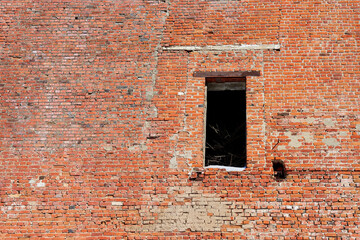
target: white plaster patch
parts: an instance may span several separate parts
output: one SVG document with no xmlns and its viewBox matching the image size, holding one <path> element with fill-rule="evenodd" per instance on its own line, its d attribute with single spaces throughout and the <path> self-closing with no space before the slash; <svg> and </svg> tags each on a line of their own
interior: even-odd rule
<svg viewBox="0 0 360 240">
<path fill-rule="evenodd" d="M 181 158 L 191 159 L 192 157 L 192 151 L 186 151 L 182 152 L 178 151 L 175 151 L 172 158 L 171 157 L 169 166 L 170 168 L 175 169 L 178 167 L 177 161 L 177 157 L 183 157 Z"/>
<path fill-rule="evenodd" d="M 357 124 L 356 126 L 356 130 L 360 131 L 360 124 Z"/>
<path fill-rule="evenodd" d="M 143 151 L 147 150 L 147 146 L 144 144 L 135 144 L 133 145 L 128 147 L 128 150 L 131 151 Z"/>
<path fill-rule="evenodd" d="M 344 179 L 341 179 L 341 185 L 344 187 L 349 187 L 352 182 L 353 184 L 353 179 L 348 178 L 346 179 L 342 178 Z"/>
<path fill-rule="evenodd" d="M 334 127 L 335 125 L 332 119 L 331 118 L 327 118 L 323 120 L 323 124 L 324 123 L 326 127 Z"/>
<path fill-rule="evenodd" d="M 290 138 L 289 146 L 294 147 L 296 148 L 301 146 L 302 145 L 299 141 L 299 140 L 301 137 L 301 135 L 292 135 L 292 133 L 290 132 L 286 132 L 285 135 Z"/>
<path fill-rule="evenodd" d="M 246 229 L 250 229 L 254 227 L 254 225 L 252 224 L 246 224 L 241 226 L 243 227 L 241 228 Z"/>
<path fill-rule="evenodd" d="M 336 150 L 328 150 L 326 151 L 327 153 L 325 157 L 330 157 L 334 156 L 338 154 L 338 150 L 334 149 Z"/>
<path fill-rule="evenodd" d="M 313 134 L 309 132 L 298 133 L 297 135 L 292 135 L 292 133 L 290 132 L 285 133 L 285 134 L 288 138 L 289 136 L 290 141 L 288 145 L 291 147 L 295 147 L 296 148 L 301 146 L 303 144 L 298 140 L 302 139 L 306 143 L 311 143 L 315 141 Z M 277 148 L 280 150 L 281 150 L 281 148 Z M 284 149 L 286 148 L 282 148 L 282 150 Z"/>
<path fill-rule="evenodd" d="M 12 194 L 7 196 L 11 197 L 9 198 L 18 198 L 22 195 L 20 194 Z"/>
<path fill-rule="evenodd" d="M 154 118 L 158 116 L 158 110 L 155 106 L 151 106 L 149 110 L 149 116 Z"/>
<path fill-rule="evenodd" d="M 185 151 L 184 154 L 180 155 L 181 156 L 185 157 L 183 158 L 191 159 L 192 157 L 192 151 Z"/>
<path fill-rule="evenodd" d="M 30 206 L 34 206 L 38 205 L 36 201 L 28 201 L 28 205 Z"/>
<path fill-rule="evenodd" d="M 306 122 L 306 119 L 304 118 L 295 118 L 291 119 L 292 122 L 296 122 L 297 123 L 302 122 Z"/>
<path fill-rule="evenodd" d="M 327 144 L 325 145 L 335 147 L 340 145 L 340 143 L 336 140 L 338 139 L 332 138 L 326 138 L 322 140 L 324 144 Z"/>
<path fill-rule="evenodd" d="M 279 136 L 279 132 L 275 131 L 272 133 L 273 137 L 278 137 Z"/>
<path fill-rule="evenodd" d="M 8 211 L 14 210 L 12 209 L 15 207 L 11 206 L 1 206 L 0 209 L 1 211 L 6 213 Z"/>
<path fill-rule="evenodd" d="M 347 136 L 347 132 L 343 131 L 340 131 L 339 136 Z"/>
<path fill-rule="evenodd" d="M 40 180 L 37 184 L 36 186 L 39 187 L 45 187 L 45 183 L 44 183 Z"/>
<path fill-rule="evenodd" d="M 169 139 L 172 140 L 176 140 L 177 138 L 177 134 L 172 135 Z"/>
<path fill-rule="evenodd" d="M 175 154 L 170 160 L 169 168 L 170 167 L 172 169 L 176 169 L 177 167 L 177 163 L 176 152 Z"/>
<path fill-rule="evenodd" d="M 154 92 L 152 91 L 147 91 L 146 94 L 146 99 L 147 101 L 151 101 L 154 95 Z"/>
<path fill-rule="evenodd" d="M 114 148 L 110 145 L 104 145 L 103 148 L 107 151 L 112 151 L 113 149 Z"/>
<path fill-rule="evenodd" d="M 315 141 L 313 134 L 309 132 L 304 132 L 301 134 L 303 138 L 306 143 L 311 143 Z"/>
<path fill-rule="evenodd" d="M 315 122 L 315 118 L 311 117 L 307 117 L 309 118 L 294 118 L 290 120 L 291 122 L 300 123 L 306 123 L 311 124 Z"/>
<path fill-rule="evenodd" d="M 230 222 L 230 218 L 233 217 L 232 221 L 237 225 L 243 225 L 244 220 L 247 220 L 244 216 L 243 209 L 235 209 L 237 210 L 236 214 L 232 213 L 232 209 L 228 208 L 233 202 L 223 202 L 222 199 L 214 194 L 210 194 L 196 193 L 189 190 L 189 192 L 184 189 L 183 194 L 178 194 L 175 201 L 182 202 L 191 199 L 191 202 L 187 202 L 183 205 L 173 205 L 170 203 L 167 208 L 161 208 L 155 207 L 150 210 L 150 213 L 147 209 L 141 210 L 139 212 L 141 216 L 154 221 L 155 223 L 143 226 L 142 230 L 147 232 L 160 231 L 185 231 L 189 229 L 193 231 L 221 231 L 221 224 L 223 223 L 223 219 L 228 219 Z M 135 226 L 127 226 L 128 230 L 135 230 Z M 155 201 L 163 201 L 160 197 L 159 199 L 152 199 Z M 151 214 L 152 213 L 156 213 L 156 220 Z M 248 222 L 252 225 L 256 222 Z"/>
<path fill-rule="evenodd" d="M 286 205 L 286 209 L 287 209 L 291 210 L 289 209 L 294 210 L 298 210 L 299 208 L 299 206 L 293 205 Z"/>
<path fill-rule="evenodd" d="M 281 145 L 276 148 L 279 150 L 285 150 L 286 148 L 286 146 L 285 145 Z"/>
<path fill-rule="evenodd" d="M 310 124 L 311 124 L 315 122 L 316 118 L 312 117 L 308 117 L 310 118 L 307 118 L 307 122 Z"/>
<path fill-rule="evenodd" d="M 113 207 L 114 206 L 123 206 L 123 202 L 119 201 L 116 201 L 111 203 Z"/>
<path fill-rule="evenodd" d="M 179 97 L 180 96 L 184 95 L 184 92 L 178 92 Z"/>
</svg>

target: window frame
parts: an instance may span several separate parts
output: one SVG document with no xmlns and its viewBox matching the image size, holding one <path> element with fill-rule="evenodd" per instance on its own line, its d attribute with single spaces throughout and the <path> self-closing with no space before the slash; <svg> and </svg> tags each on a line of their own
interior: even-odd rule
<svg viewBox="0 0 360 240">
<path fill-rule="evenodd" d="M 246 169 L 247 159 L 247 120 L 244 121 L 246 125 L 245 130 L 245 158 L 246 158 L 244 167 L 240 167 L 221 165 L 206 165 L 206 155 L 207 133 L 207 128 L 208 106 L 208 91 L 244 91 L 246 95 L 246 79 L 245 77 L 205 77 L 204 110 L 204 120 L 203 143 L 203 167 L 206 168 L 224 169 L 228 171 L 242 171 Z M 246 96 L 245 94 L 245 116 L 246 114 Z M 246 115 L 245 118 L 246 119 Z"/>
</svg>

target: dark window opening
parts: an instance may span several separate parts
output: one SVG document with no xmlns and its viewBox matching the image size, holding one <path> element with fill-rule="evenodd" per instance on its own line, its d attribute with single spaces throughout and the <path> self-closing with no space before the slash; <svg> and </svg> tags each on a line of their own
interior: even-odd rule
<svg viewBox="0 0 360 240">
<path fill-rule="evenodd" d="M 285 163 L 281 160 L 276 160 L 276 159 L 273 161 L 273 165 L 274 175 L 277 180 L 284 179 L 286 178 L 286 170 Z"/>
<path fill-rule="evenodd" d="M 238 83 L 224 82 L 211 87 L 208 83 L 207 99 L 206 130 L 205 166 L 216 165 L 238 167 L 246 167 L 246 99 L 245 82 Z"/>
</svg>

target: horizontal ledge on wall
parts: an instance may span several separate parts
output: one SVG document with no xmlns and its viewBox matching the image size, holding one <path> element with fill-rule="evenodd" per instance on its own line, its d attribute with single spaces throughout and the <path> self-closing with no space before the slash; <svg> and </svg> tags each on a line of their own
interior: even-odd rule
<svg viewBox="0 0 360 240">
<path fill-rule="evenodd" d="M 206 166 L 205 169 L 209 169 L 213 170 L 214 169 L 224 169 L 228 172 L 238 172 L 243 171 L 247 168 L 245 167 L 233 167 L 229 166 L 215 165 L 208 165 L 210 166 Z"/>
<path fill-rule="evenodd" d="M 280 50 L 280 45 L 276 44 L 256 44 L 250 45 L 245 44 L 241 45 L 223 45 L 203 46 L 177 46 L 163 47 L 163 50 L 170 51 L 227 51 L 248 50 Z"/>
<path fill-rule="evenodd" d="M 239 78 L 249 76 L 260 76 L 260 71 L 242 71 L 224 72 L 211 72 L 197 71 L 199 72 L 194 72 L 193 75 L 195 77 L 232 77 Z"/>
</svg>

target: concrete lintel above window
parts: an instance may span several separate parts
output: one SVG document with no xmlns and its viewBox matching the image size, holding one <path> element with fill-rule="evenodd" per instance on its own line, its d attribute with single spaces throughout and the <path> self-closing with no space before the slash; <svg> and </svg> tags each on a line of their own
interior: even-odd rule
<svg viewBox="0 0 360 240">
<path fill-rule="evenodd" d="M 279 44 L 241 44 L 239 45 L 218 45 L 198 46 L 173 46 L 163 47 L 163 50 L 168 51 L 190 51 L 188 52 L 197 51 L 226 51 L 230 51 L 251 50 L 274 50 L 279 51 L 281 47 Z"/>
</svg>

